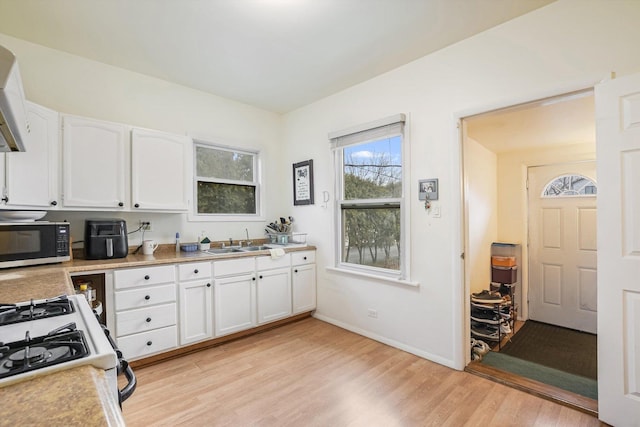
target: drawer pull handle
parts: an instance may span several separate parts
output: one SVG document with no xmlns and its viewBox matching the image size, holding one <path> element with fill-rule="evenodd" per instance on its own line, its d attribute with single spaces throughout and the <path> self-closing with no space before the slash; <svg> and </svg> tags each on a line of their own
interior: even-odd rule
<svg viewBox="0 0 640 427">
<path fill-rule="evenodd" d="M 298 271 L 299 270 L 295 269 L 294 272 L 297 273 Z"/>
<path fill-rule="evenodd" d="M 259 278 L 262 279 L 263 277 L 264 276 L 260 275 Z"/>
<path fill-rule="evenodd" d="M 304 255 L 303 260 L 307 260 L 307 257 L 305 256 Z"/>
<path fill-rule="evenodd" d="M 198 268 L 197 270 L 196 268 L 194 271 L 194 274 L 198 274 L 199 272 Z"/>
<path fill-rule="evenodd" d="M 150 295 L 147 295 L 143 298 L 146 300 L 150 300 Z"/>
<path fill-rule="evenodd" d="M 211 287 L 211 283 L 207 283 L 206 287 L 207 285 L 207 287 Z"/>
<path fill-rule="evenodd" d="M 149 275 L 145 275 L 144 278 L 145 280 L 149 280 L 150 278 L 150 276 Z"/>
<path fill-rule="evenodd" d="M 149 317 L 147 319 L 146 317 L 146 322 L 149 323 L 150 323 L 152 319 Z"/>
<path fill-rule="evenodd" d="M 146 345 L 149 346 L 153 345 L 152 344 L 152 341 L 147 341 Z"/>
<path fill-rule="evenodd" d="M 254 277 L 252 277 L 252 280 L 254 281 L 257 279 Z"/>
</svg>

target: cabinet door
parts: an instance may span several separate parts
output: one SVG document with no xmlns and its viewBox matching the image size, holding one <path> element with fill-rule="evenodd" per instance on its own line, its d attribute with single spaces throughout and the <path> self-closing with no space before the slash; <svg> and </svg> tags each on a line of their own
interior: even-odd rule
<svg viewBox="0 0 640 427">
<path fill-rule="evenodd" d="M 188 211 L 189 203 L 190 187 L 192 180 L 189 166 L 191 161 L 191 139 L 185 136 L 176 135 L 155 131 L 139 129 L 133 129 L 131 137 L 132 149 L 132 209 L 147 210 Z"/>
<path fill-rule="evenodd" d="M 215 324 L 215 332 L 216 336 L 220 336 L 247 329 L 255 326 L 255 312 L 254 308 L 255 294 L 255 276 L 251 274 L 224 278 L 215 280 L 214 288 Z"/>
<path fill-rule="evenodd" d="M 291 293 L 291 281 L 290 268 L 282 268 L 278 269 L 258 272 L 257 293 L 257 305 L 258 323 L 263 324 L 289 316 L 292 312 Z"/>
<path fill-rule="evenodd" d="M 58 163 L 59 141 L 58 133 L 59 125 L 59 113 L 27 101 L 27 113 L 30 124 L 30 132 L 25 152 L 6 154 L 6 190 L 5 194 L 7 207 L 43 208 L 50 209 L 58 205 Z"/>
<path fill-rule="evenodd" d="M 316 264 L 305 264 L 307 265 L 295 266 L 293 267 L 292 278 L 292 290 L 293 314 L 314 310 L 316 307 Z"/>
<path fill-rule="evenodd" d="M 210 280 L 201 280 L 179 283 L 179 308 L 180 344 L 184 345 L 212 337 L 213 320 L 212 317 L 212 286 Z"/>
<path fill-rule="evenodd" d="M 126 187 L 129 169 L 127 165 L 126 156 L 128 129 L 125 125 L 72 116 L 63 115 L 63 202 L 65 207 L 76 207 L 114 209 L 121 209 L 125 206 L 127 198 Z"/>
</svg>

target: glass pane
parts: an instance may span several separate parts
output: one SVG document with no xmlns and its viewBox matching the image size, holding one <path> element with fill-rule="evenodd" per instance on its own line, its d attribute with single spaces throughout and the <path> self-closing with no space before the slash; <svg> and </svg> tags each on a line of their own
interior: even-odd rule
<svg viewBox="0 0 640 427">
<path fill-rule="evenodd" d="M 342 262 L 395 270 L 400 270 L 400 250 L 401 246 L 400 235 L 400 207 L 394 207 L 390 208 L 377 208 L 369 209 L 343 208 L 342 212 L 343 218 L 343 223 Z"/>
<path fill-rule="evenodd" d="M 201 177 L 254 182 L 254 173 L 253 168 L 254 158 L 254 154 L 243 153 L 198 146 L 196 148 L 196 175 Z"/>
<path fill-rule="evenodd" d="M 237 185 L 203 182 L 199 181 L 197 186 L 198 202 L 198 213 L 231 214 L 256 214 L 256 187 L 247 185 Z"/>
<path fill-rule="evenodd" d="M 365 199 L 394 198 L 402 197 L 402 173 L 401 136 L 393 137 L 343 148 L 344 180 L 344 200 Z"/>
<path fill-rule="evenodd" d="M 588 178 L 581 175 L 565 175 L 554 179 L 544 188 L 542 197 L 553 197 L 576 196 L 592 196 L 597 194 L 597 187 L 595 183 Z"/>
</svg>

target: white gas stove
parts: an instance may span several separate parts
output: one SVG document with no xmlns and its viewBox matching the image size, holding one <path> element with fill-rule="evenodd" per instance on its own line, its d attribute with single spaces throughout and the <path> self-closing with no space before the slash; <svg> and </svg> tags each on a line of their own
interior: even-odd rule
<svg viewBox="0 0 640 427">
<path fill-rule="evenodd" d="M 126 361 L 119 360 L 117 353 L 84 296 L 78 295 L 62 296 L 46 300 L 37 300 L 14 304 L 0 304 L 0 387 L 42 375 L 83 365 L 90 365 L 106 371 L 111 387 L 118 398 L 117 372 L 119 367 L 127 368 Z"/>
</svg>

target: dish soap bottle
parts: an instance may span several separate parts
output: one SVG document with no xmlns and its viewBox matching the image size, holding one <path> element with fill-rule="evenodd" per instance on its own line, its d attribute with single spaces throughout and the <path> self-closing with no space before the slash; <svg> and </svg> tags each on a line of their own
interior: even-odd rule
<svg viewBox="0 0 640 427">
<path fill-rule="evenodd" d="M 180 251 L 180 236 L 179 232 L 176 232 L 176 243 L 175 241 L 176 249 L 176 253 L 179 253 Z"/>
</svg>

